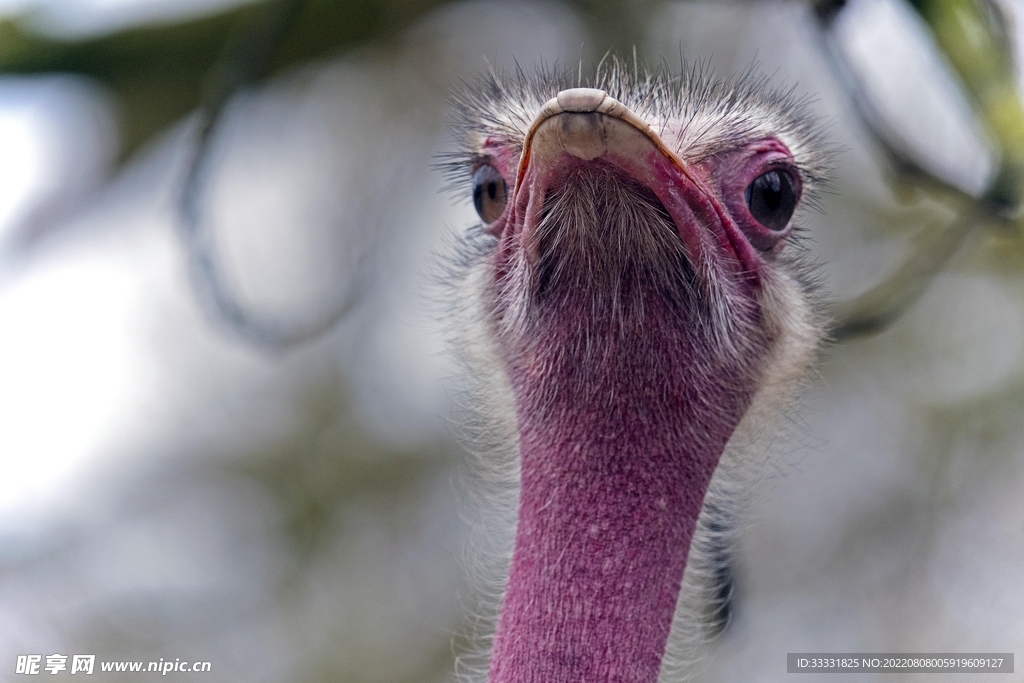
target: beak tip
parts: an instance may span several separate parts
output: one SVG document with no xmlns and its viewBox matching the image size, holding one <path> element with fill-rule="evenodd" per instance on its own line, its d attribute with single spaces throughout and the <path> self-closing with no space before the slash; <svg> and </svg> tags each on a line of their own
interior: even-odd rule
<svg viewBox="0 0 1024 683">
<path fill-rule="evenodd" d="M 585 113 L 597 111 L 605 99 L 609 97 L 607 93 L 602 90 L 591 88 L 571 88 L 559 92 L 555 98 L 564 112 Z"/>
</svg>

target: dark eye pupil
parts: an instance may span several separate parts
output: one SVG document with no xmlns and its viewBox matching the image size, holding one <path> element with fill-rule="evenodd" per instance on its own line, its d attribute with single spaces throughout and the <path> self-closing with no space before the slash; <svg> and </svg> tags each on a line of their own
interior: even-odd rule
<svg viewBox="0 0 1024 683">
<path fill-rule="evenodd" d="M 492 165 L 482 165 L 475 172 L 473 178 L 473 200 L 475 209 L 485 223 L 490 224 L 497 220 L 503 213 L 507 199 L 507 187 L 503 177 Z"/>
<path fill-rule="evenodd" d="M 790 175 L 784 171 L 772 170 L 757 177 L 746 189 L 746 197 L 748 208 L 755 219 L 765 227 L 775 231 L 781 231 L 787 227 L 796 207 L 797 197 L 793 181 Z"/>
</svg>

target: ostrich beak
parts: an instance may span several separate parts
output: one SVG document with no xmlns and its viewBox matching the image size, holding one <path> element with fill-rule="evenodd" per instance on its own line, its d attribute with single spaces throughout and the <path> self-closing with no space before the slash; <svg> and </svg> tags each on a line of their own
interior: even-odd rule
<svg viewBox="0 0 1024 683">
<path fill-rule="evenodd" d="M 529 238 L 541 217 L 545 193 L 569 164 L 599 160 L 611 164 L 653 191 L 672 219 L 692 262 L 705 274 L 708 269 L 700 265 L 716 255 L 731 264 L 735 273 L 742 279 L 757 271 L 757 256 L 741 233 L 722 218 L 724 214 L 719 202 L 689 165 L 666 145 L 642 118 L 602 90 L 589 88 L 573 88 L 562 91 L 543 105 L 526 134 L 517 170 L 513 199 L 519 238 L 532 262 L 537 258 L 536 247 Z"/>
<path fill-rule="evenodd" d="M 689 176 L 683 161 L 663 144 L 659 136 L 651 130 L 650 126 L 627 107 L 600 89 L 586 88 L 565 89 L 544 104 L 527 133 L 518 167 L 516 187 L 520 187 L 536 147 L 549 157 L 563 151 L 584 160 L 597 158 L 608 153 L 627 154 L 634 152 L 644 153 L 652 146 L 683 173 Z"/>
</svg>

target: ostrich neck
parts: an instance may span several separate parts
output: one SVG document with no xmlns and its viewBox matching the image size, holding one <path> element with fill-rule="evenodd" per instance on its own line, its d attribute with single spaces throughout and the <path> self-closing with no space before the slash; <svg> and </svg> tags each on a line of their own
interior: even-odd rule
<svg viewBox="0 0 1024 683">
<path fill-rule="evenodd" d="M 643 324 L 615 322 L 580 324 L 582 307 L 563 300 L 549 320 L 557 320 L 535 344 L 525 344 L 507 365 L 518 413 L 521 468 L 519 519 L 511 565 L 493 648 L 489 677 L 490 683 L 598 683 L 609 682 L 654 683 L 658 677 L 694 532 L 708 485 L 728 440 L 748 406 L 754 383 L 746 363 L 709 362 L 711 344 L 703 341 L 656 295 L 643 295 Z"/>
</svg>

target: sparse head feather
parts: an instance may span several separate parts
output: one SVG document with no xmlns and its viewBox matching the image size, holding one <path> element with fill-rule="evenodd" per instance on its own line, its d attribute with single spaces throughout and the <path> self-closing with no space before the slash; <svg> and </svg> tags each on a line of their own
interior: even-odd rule
<svg viewBox="0 0 1024 683">
<path fill-rule="evenodd" d="M 794 89 L 775 86 L 769 77 L 751 69 L 731 79 L 719 79 L 702 63 L 673 75 L 666 68 L 653 72 L 637 69 L 614 58 L 581 83 L 575 70 L 541 69 L 531 75 L 518 68 L 515 72 L 488 72 L 455 93 L 452 98 L 453 110 L 452 126 L 463 147 L 447 157 L 446 171 L 454 189 L 465 188 L 470 180 L 464 169 L 479 159 L 482 143 L 488 138 L 502 141 L 512 153 L 521 154 L 523 140 L 541 106 L 560 91 L 581 85 L 603 90 L 644 119 L 681 158 L 694 162 L 763 137 L 775 137 L 787 145 L 804 179 L 811 198 L 822 187 L 830 173 L 832 153 L 826 142 L 825 131 L 809 110 L 810 99 L 798 95 Z"/>
</svg>

